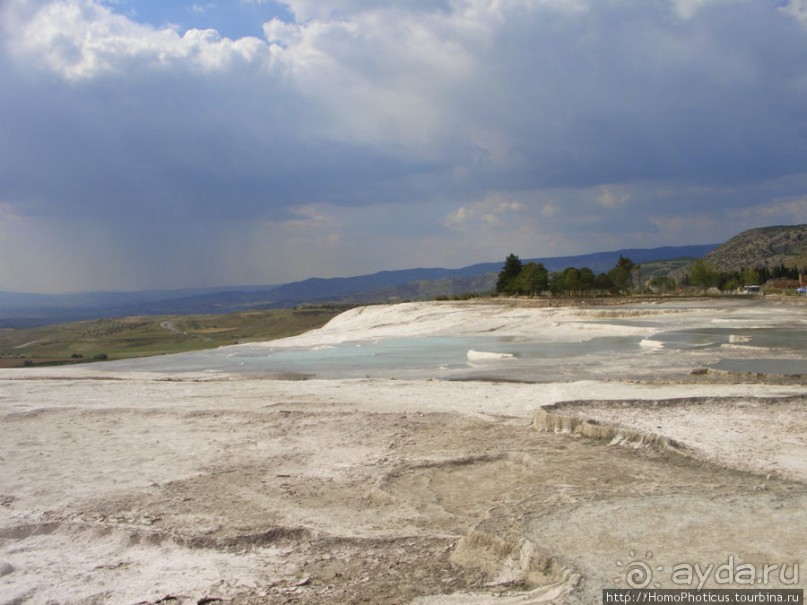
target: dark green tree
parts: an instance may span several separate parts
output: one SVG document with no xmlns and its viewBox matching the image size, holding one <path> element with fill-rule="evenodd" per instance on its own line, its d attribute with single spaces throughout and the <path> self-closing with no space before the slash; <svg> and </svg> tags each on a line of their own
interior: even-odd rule
<svg viewBox="0 0 807 605">
<path fill-rule="evenodd" d="M 550 291 L 553 295 L 558 296 L 562 294 L 565 290 L 565 277 L 564 272 L 556 271 L 549 274 L 549 280 L 548 287 Z"/>
<path fill-rule="evenodd" d="M 719 272 L 711 265 L 702 259 L 698 259 L 689 266 L 688 271 L 691 283 L 702 287 L 704 291 L 713 286 L 717 285 L 720 278 Z"/>
<path fill-rule="evenodd" d="M 658 276 L 650 280 L 650 285 L 653 290 L 660 293 L 670 292 L 674 291 L 677 285 L 674 279 L 666 276 Z"/>
<path fill-rule="evenodd" d="M 605 273 L 601 273 L 596 275 L 594 279 L 593 288 L 601 293 L 608 292 L 614 292 L 615 287 L 612 281 L 609 276 Z"/>
<path fill-rule="evenodd" d="M 743 270 L 740 276 L 739 280 L 741 285 L 760 285 L 760 273 L 752 268 L 748 268 Z"/>
<path fill-rule="evenodd" d="M 523 269 L 523 263 L 517 255 L 511 253 L 506 259 L 503 267 L 498 276 L 496 287 L 496 293 L 514 294 L 518 292 L 518 278 Z"/>
<path fill-rule="evenodd" d="M 563 288 L 564 292 L 572 296 L 582 290 L 582 284 L 580 272 L 576 267 L 568 267 L 563 272 Z"/>
<path fill-rule="evenodd" d="M 631 291 L 633 287 L 633 271 L 635 267 L 635 263 L 628 258 L 621 255 L 620 256 L 614 268 L 609 271 L 607 275 L 613 284 L 613 290 L 617 292 L 621 292 L 625 293 Z"/>
<path fill-rule="evenodd" d="M 613 285 L 613 290 L 617 292 L 628 292 L 632 287 L 631 272 L 618 265 L 609 271 L 607 275 Z"/>
<path fill-rule="evenodd" d="M 518 286 L 517 289 L 519 293 L 535 296 L 546 290 L 549 282 L 547 270 L 542 263 L 536 263 L 532 262 L 524 266 L 519 275 L 517 281 Z"/>
<path fill-rule="evenodd" d="M 634 269 L 635 263 L 628 258 L 621 255 L 618 260 L 616 266 L 630 272 Z"/>
<path fill-rule="evenodd" d="M 590 268 L 586 267 L 582 267 L 579 271 L 579 275 L 580 283 L 581 288 L 584 293 L 589 294 L 594 289 L 594 285 L 596 277 L 594 273 Z"/>
</svg>

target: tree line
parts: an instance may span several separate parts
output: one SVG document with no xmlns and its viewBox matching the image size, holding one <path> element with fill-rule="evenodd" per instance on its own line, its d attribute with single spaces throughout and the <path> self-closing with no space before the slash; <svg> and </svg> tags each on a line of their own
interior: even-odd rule
<svg viewBox="0 0 807 605">
<path fill-rule="evenodd" d="M 633 290 L 635 272 L 639 281 L 640 266 L 625 257 L 621 256 L 614 267 L 607 272 L 596 274 L 588 267 L 577 268 L 571 267 L 555 272 L 549 272 L 542 263 L 532 262 L 524 264 L 518 256 L 511 253 L 506 259 L 503 267 L 497 278 L 496 292 L 500 294 L 515 295 L 538 295 L 547 291 L 555 295 L 581 296 L 595 294 L 612 294 L 627 293 Z"/>
<path fill-rule="evenodd" d="M 762 285 L 774 280 L 790 280 L 797 283 L 800 274 L 807 274 L 807 268 L 787 267 L 783 264 L 775 267 L 745 268 L 735 271 L 721 271 L 703 259 L 698 259 L 690 265 L 687 276 L 684 281 L 684 285 L 692 285 L 701 287 L 705 289 L 712 288 L 717 288 L 722 291 L 733 291 L 745 286 Z"/>
<path fill-rule="evenodd" d="M 555 272 L 549 272 L 542 263 L 535 262 L 523 263 L 517 255 L 511 253 L 506 259 L 503 267 L 498 276 L 495 290 L 496 294 L 536 296 L 549 291 L 552 295 L 584 296 L 598 294 L 627 294 L 632 292 L 637 284 L 641 289 L 641 266 L 621 255 L 613 268 L 606 272 L 596 274 L 588 267 L 571 267 Z M 669 277 L 654 278 L 649 285 L 655 291 L 672 291 L 681 286 L 693 286 L 705 289 L 717 288 L 723 291 L 735 291 L 745 286 L 763 285 L 772 280 L 798 280 L 800 273 L 807 274 L 807 270 L 781 265 L 777 267 L 745 268 L 738 271 L 721 271 L 703 259 L 697 259 L 688 266 L 687 273 L 679 283 Z"/>
</svg>

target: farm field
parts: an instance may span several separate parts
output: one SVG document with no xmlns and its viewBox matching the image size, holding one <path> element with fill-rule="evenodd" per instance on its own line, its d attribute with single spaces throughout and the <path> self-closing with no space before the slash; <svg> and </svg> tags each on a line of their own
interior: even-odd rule
<svg viewBox="0 0 807 605">
<path fill-rule="evenodd" d="M 261 310 L 218 315 L 203 315 L 135 316 L 74 322 L 26 329 L 0 330 L 0 368 L 58 365 L 169 354 L 255 341 L 262 341 L 296 335 L 321 326 L 347 307 L 335 306 L 315 306 L 291 309 Z"/>
</svg>

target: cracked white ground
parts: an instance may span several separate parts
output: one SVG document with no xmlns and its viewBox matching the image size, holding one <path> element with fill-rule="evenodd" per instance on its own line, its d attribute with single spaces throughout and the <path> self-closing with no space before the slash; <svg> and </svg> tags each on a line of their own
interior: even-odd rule
<svg viewBox="0 0 807 605">
<path fill-rule="evenodd" d="M 633 306 L 538 308 L 527 304 L 417 303 L 352 310 L 322 329 L 293 339 L 196 355 L 66 368 L 0 371 L 0 603 L 158 603 L 594 603 L 603 588 L 626 586 L 625 567 L 632 559 L 652 561 L 653 585 L 677 588 L 669 571 L 678 564 L 788 565 L 787 574 L 770 576 L 764 587 L 805 588 L 792 567 L 804 561 L 807 530 L 807 395 L 802 377 L 756 374 L 754 362 L 797 368 L 805 356 L 798 339 L 807 334 L 807 305 L 756 300 L 735 302 L 711 301 Z M 400 344 L 402 338 L 424 338 L 425 347 L 473 343 L 474 353 L 439 364 L 435 351 L 408 349 L 397 376 L 394 356 L 362 372 L 363 357 L 318 373 L 319 356 L 306 367 L 305 351 L 344 351 L 338 347 Z M 543 430 L 533 413 L 548 405 L 554 414 L 598 423 L 601 439 Z M 293 367 L 276 370 L 257 361 L 284 350 L 303 351 Z M 619 438 L 626 431 L 676 440 L 672 449 Z M 727 359 L 743 370 L 735 373 L 721 370 Z M 225 365 L 241 358 L 247 369 Z M 714 576 L 705 586 L 724 587 Z M 203 364 L 225 364 L 211 373 Z"/>
</svg>

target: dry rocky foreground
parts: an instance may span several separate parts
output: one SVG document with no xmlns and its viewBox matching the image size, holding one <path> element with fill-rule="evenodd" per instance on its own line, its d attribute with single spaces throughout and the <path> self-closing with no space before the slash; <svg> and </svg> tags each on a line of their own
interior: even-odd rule
<svg viewBox="0 0 807 605">
<path fill-rule="evenodd" d="M 221 374 L 111 372 L 89 366 L 35 371 L 7 370 L 0 375 L 0 604 L 341 604 L 458 604 L 598 603 L 604 587 L 627 587 L 629 570 L 642 563 L 651 574 L 647 586 L 692 588 L 671 575 L 675 566 L 775 568 L 763 587 L 805 588 L 796 566 L 804 561 L 807 530 L 807 396 L 801 383 L 711 382 L 708 373 L 690 381 L 578 381 L 539 383 L 385 379 L 283 380 Z M 706 587 L 740 586 L 712 573 L 701 583 Z"/>
</svg>

